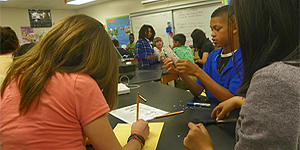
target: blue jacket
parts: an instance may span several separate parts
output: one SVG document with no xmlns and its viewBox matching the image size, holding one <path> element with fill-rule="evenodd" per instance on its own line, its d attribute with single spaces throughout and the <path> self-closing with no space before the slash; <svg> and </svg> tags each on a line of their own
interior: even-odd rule
<svg viewBox="0 0 300 150">
<path fill-rule="evenodd" d="M 150 65 L 158 62 L 158 59 L 147 59 L 147 56 L 155 55 L 154 54 L 153 44 L 149 44 L 147 40 L 145 39 L 139 39 L 136 43 L 135 52 L 135 56 L 134 56 L 137 60 L 138 58 L 138 67 L 141 67 Z"/>
<path fill-rule="evenodd" d="M 217 68 L 220 55 L 223 49 L 223 47 L 215 50 L 210 53 L 206 61 L 203 66 L 203 70 L 216 82 L 220 85 L 227 89 L 232 93 L 235 94 L 242 82 L 243 78 L 243 70 L 242 57 L 240 48 L 238 48 L 236 52 L 231 56 L 231 58 L 226 65 L 221 75 L 220 73 L 219 73 Z M 207 91 L 208 93 L 208 97 L 211 98 L 215 98 L 212 94 L 211 92 Z M 205 87 L 198 78 L 197 83 L 202 86 Z"/>
</svg>

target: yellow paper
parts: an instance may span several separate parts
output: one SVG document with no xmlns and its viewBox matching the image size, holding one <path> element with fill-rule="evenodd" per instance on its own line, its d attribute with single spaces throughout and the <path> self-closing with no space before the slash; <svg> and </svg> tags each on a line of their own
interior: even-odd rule
<svg viewBox="0 0 300 150">
<path fill-rule="evenodd" d="M 145 144 L 142 150 L 155 150 L 157 146 L 157 144 L 159 140 L 160 135 L 164 124 L 164 122 L 152 122 L 154 123 L 149 123 L 150 133 L 147 139 L 146 140 Z M 131 126 L 130 124 L 122 123 L 118 123 L 113 130 L 120 144 L 123 146 L 127 144 L 128 137 L 130 136 L 131 132 Z"/>
</svg>

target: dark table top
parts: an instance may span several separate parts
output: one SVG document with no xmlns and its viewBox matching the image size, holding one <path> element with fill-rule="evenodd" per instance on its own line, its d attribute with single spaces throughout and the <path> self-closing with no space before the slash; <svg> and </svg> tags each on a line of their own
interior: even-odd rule
<svg viewBox="0 0 300 150">
<path fill-rule="evenodd" d="M 157 150 L 184 150 L 183 141 L 189 130 L 188 125 L 187 127 L 188 122 L 192 122 L 196 123 L 209 121 L 213 121 L 215 119 L 210 117 L 211 111 L 219 102 L 213 101 L 207 102 L 212 104 L 211 108 L 200 107 L 194 106 L 187 106 L 186 103 L 189 102 L 203 102 L 203 100 L 193 96 L 192 94 L 184 90 L 165 85 L 160 83 L 154 82 L 148 82 L 146 83 L 141 83 L 139 88 L 131 90 L 130 94 L 120 95 L 118 97 L 118 108 L 134 104 L 136 103 L 136 93 L 138 92 L 147 99 L 147 102 L 143 102 L 144 104 L 161 109 L 167 111 L 172 112 L 179 111 L 184 109 L 184 113 L 182 114 L 156 119 L 150 120 L 147 122 L 164 122 L 164 124 L 160 138 L 157 146 Z M 235 141 L 235 121 L 230 123 L 217 124 L 215 123 L 205 125 L 213 141 L 215 150 L 230 150 L 234 149 Z M 124 123 L 124 122 L 108 114 L 108 118 L 113 129 L 118 123 Z M 230 116 L 224 119 L 237 118 L 239 110 L 234 110 L 236 111 L 230 113 Z M 93 149 L 90 145 L 86 149 Z"/>
<path fill-rule="evenodd" d="M 161 79 L 162 73 L 163 64 L 161 63 L 157 63 L 155 64 L 143 67 L 137 68 L 135 72 L 135 76 L 130 80 L 129 84 L 135 84 L 140 83 L 153 81 L 157 81 Z"/>
</svg>

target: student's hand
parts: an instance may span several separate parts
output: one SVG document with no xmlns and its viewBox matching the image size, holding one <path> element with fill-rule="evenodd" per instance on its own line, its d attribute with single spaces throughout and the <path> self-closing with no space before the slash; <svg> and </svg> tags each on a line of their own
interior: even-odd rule
<svg viewBox="0 0 300 150">
<path fill-rule="evenodd" d="M 190 129 L 187 135 L 184 139 L 183 143 L 186 148 L 190 150 L 213 150 L 213 144 L 211 139 L 206 129 L 203 124 L 195 124 L 191 122 L 189 122 L 188 125 Z"/>
<path fill-rule="evenodd" d="M 230 112 L 234 109 L 236 108 L 240 108 L 244 102 L 245 98 L 240 96 L 235 96 L 231 98 L 225 101 L 224 101 L 214 108 L 214 109 L 211 114 L 212 119 L 216 114 L 216 120 L 218 120 L 222 119 L 225 115 L 228 116 L 229 116 Z"/>
<path fill-rule="evenodd" d="M 166 58 L 166 55 L 162 55 L 160 56 L 161 60 L 162 60 Z"/>
<path fill-rule="evenodd" d="M 180 72 L 178 73 L 184 73 L 189 75 L 196 76 L 196 73 L 202 69 L 200 68 L 199 68 L 197 64 L 192 63 L 190 60 L 186 59 L 179 59 L 176 64 L 177 65 L 176 69 Z"/>
<path fill-rule="evenodd" d="M 167 69 L 168 74 L 169 73 L 178 74 L 178 71 L 174 66 L 173 62 L 171 58 L 165 58 L 163 61 L 164 64 Z"/>
<path fill-rule="evenodd" d="M 149 129 L 148 122 L 141 119 L 139 120 L 138 121 L 133 123 L 131 127 L 131 132 L 136 131 L 141 132 L 139 133 L 143 135 L 145 139 L 149 136 L 150 132 Z"/>
<path fill-rule="evenodd" d="M 200 62 L 202 60 L 200 59 L 196 59 L 195 62 Z"/>
</svg>

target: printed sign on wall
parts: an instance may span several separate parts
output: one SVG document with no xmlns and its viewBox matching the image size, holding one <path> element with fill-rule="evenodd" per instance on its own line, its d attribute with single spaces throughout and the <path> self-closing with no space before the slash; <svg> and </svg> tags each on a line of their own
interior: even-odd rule
<svg viewBox="0 0 300 150">
<path fill-rule="evenodd" d="M 29 16 L 30 22 L 30 26 L 33 28 L 47 27 L 51 27 L 52 25 L 51 14 L 50 10 L 33 9 L 28 9 Z"/>
<path fill-rule="evenodd" d="M 23 43 L 27 43 L 32 42 L 35 40 L 34 32 L 33 28 L 29 27 L 25 26 L 27 27 L 21 27 L 22 37 L 22 39 Z"/>
</svg>

